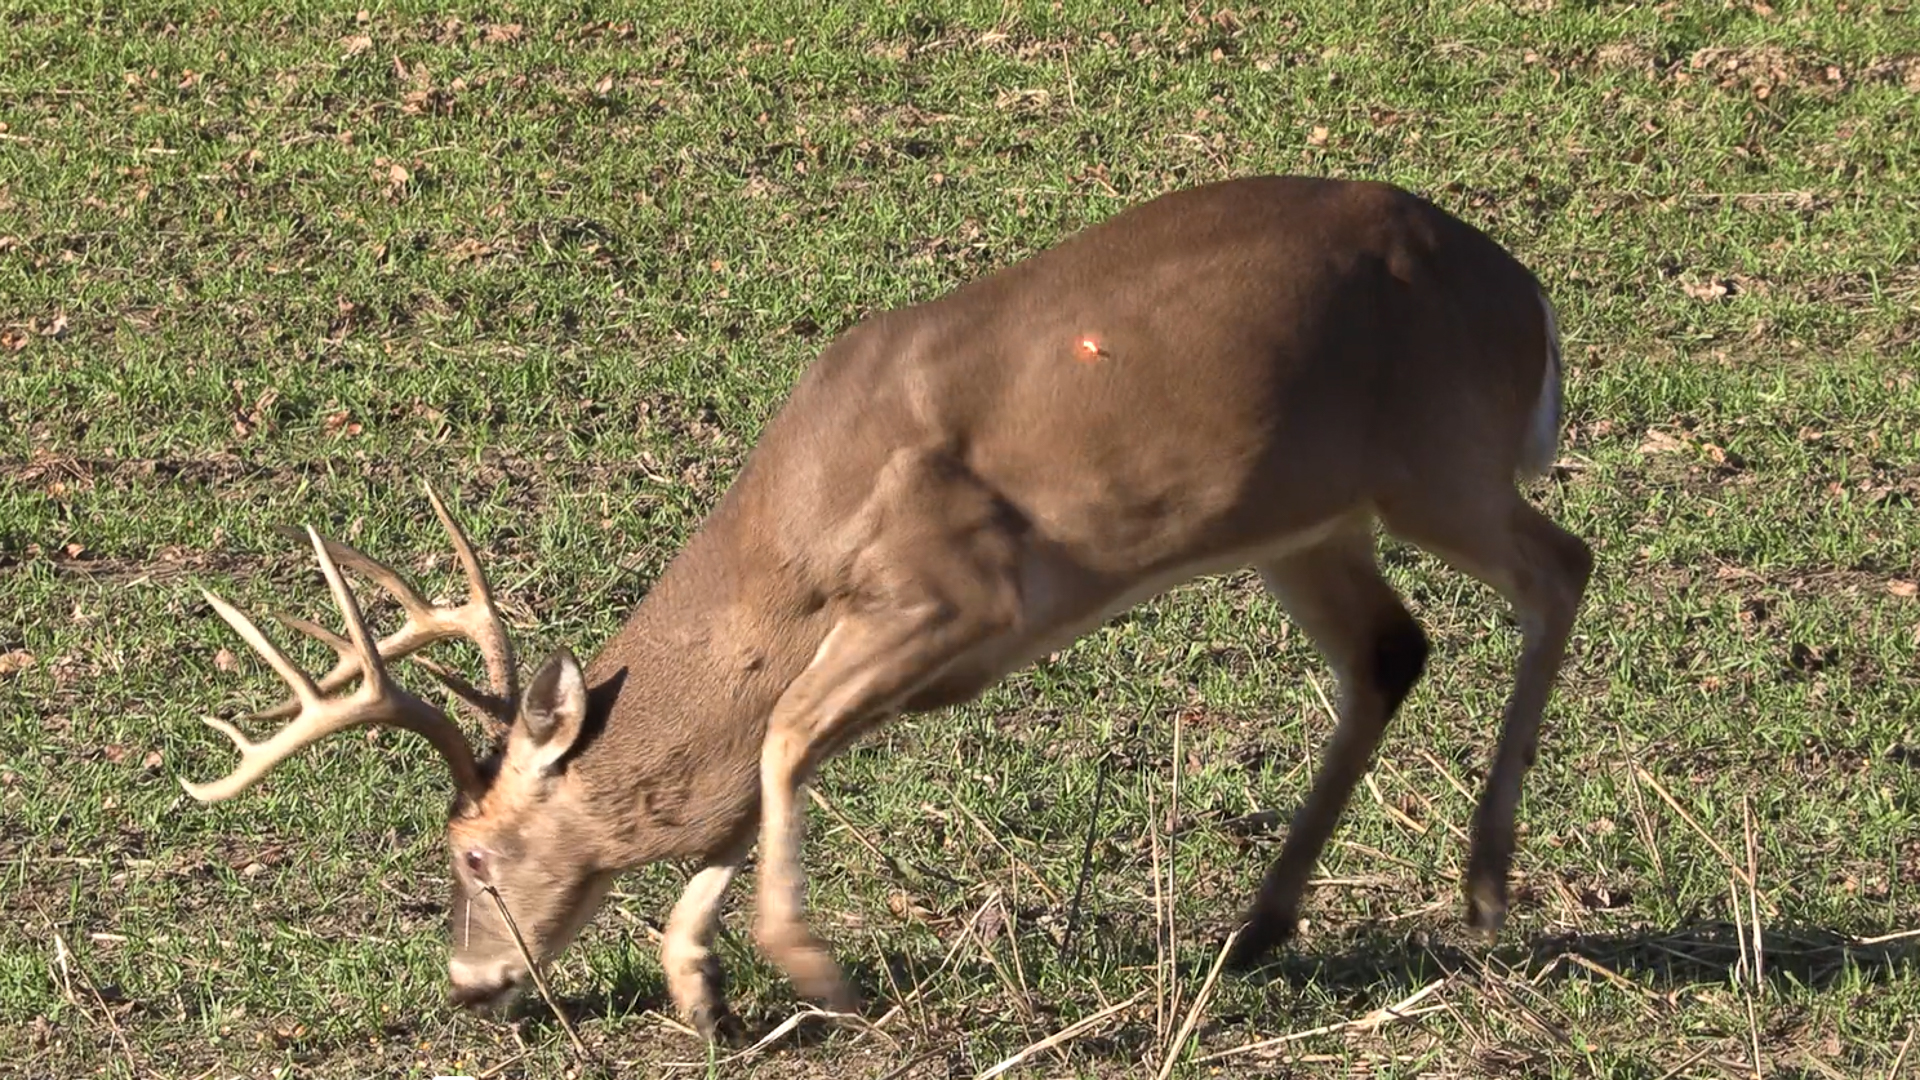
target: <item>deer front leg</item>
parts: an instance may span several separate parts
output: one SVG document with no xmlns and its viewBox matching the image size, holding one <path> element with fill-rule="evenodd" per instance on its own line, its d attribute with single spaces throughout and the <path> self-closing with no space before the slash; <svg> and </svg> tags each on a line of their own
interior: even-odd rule
<svg viewBox="0 0 1920 1080">
<path fill-rule="evenodd" d="M 737 1041 L 742 1030 L 726 1003 L 723 972 L 710 947 L 718 931 L 720 907 L 726 891 L 738 871 L 745 854 L 744 850 L 722 861 L 704 867 L 690 879 L 670 914 L 661 950 L 661 960 L 670 995 L 680 1015 L 710 1041 L 729 1043 Z"/>
<path fill-rule="evenodd" d="M 807 928 L 804 916 L 805 879 L 801 857 L 806 822 L 799 791 L 822 762 L 901 709 L 900 705 L 970 649 L 1015 627 L 1020 617 L 1017 569 L 1020 528 L 993 494 L 954 461 L 937 452 L 901 451 L 882 469 L 873 494 L 843 536 L 846 570 L 834 623 L 809 664 L 772 710 L 761 760 L 762 814 L 755 938 L 804 995 L 826 1001 L 835 1011 L 855 1012 L 859 1004 L 825 947 Z"/>
</svg>

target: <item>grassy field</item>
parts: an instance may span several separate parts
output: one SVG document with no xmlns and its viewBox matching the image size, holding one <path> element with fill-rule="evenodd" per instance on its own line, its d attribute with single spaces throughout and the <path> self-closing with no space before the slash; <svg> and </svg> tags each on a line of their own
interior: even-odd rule
<svg viewBox="0 0 1920 1080">
<path fill-rule="evenodd" d="M 1263 973 L 1218 981 L 1173 1075 L 1679 1077 L 1920 1075 L 1920 732 L 1920 13 L 1901 3 L 1335 2 L 1238 6 L 666 0 L 623 12 L 594 1 L 356 5 L 0 1 L 0 1074 L 45 1077 L 733 1075 L 971 1077 L 1054 1031 L 1105 1012 L 1080 1038 L 1030 1057 L 1015 1075 L 1155 1075 L 1299 797 L 1328 721 L 1328 673 L 1249 574 L 1192 584 L 1119 620 L 962 710 L 905 721 L 825 771 L 809 847 L 812 917 L 868 996 L 872 1030 L 816 1026 L 730 1061 L 670 1022 L 654 942 L 686 867 L 635 873 L 548 980 L 588 1050 L 584 1059 L 538 1000 L 508 1021 L 468 1017 L 444 1006 L 444 772 L 423 742 L 396 734 L 334 739 L 236 801 L 202 808 L 175 781 L 224 773 L 233 753 L 199 718 L 271 701 L 281 688 L 198 597 L 204 584 L 254 611 L 328 612 L 310 554 L 272 529 L 310 522 L 455 593 L 459 585 L 417 482 L 434 479 L 485 548 L 525 654 L 603 641 L 718 497 L 790 383 L 833 334 L 865 312 L 934 295 L 1160 191 L 1230 175 L 1277 171 L 1391 179 L 1488 229 L 1538 272 L 1561 308 L 1570 367 L 1568 439 L 1540 502 L 1596 546 L 1600 566 L 1523 806 L 1513 918 L 1491 948 L 1461 926 L 1456 875 L 1518 640 L 1496 597 L 1417 552 L 1389 546 L 1388 568 L 1436 642 L 1433 660 L 1323 861 L 1302 938 Z M 746 938 L 741 887 L 721 947 L 736 1008 L 763 1035 L 802 1006 Z"/>
</svg>

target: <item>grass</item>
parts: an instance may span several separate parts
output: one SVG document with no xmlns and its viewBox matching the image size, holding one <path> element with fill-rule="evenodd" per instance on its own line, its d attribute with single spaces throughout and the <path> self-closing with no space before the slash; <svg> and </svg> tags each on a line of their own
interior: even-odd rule
<svg viewBox="0 0 1920 1080">
<path fill-rule="evenodd" d="M 271 527 L 311 522 L 452 590 L 457 579 L 416 483 L 433 477 L 484 547 L 526 652 L 603 641 L 719 495 L 795 376 L 834 333 L 867 311 L 931 296 L 1169 187 L 1264 170 L 1384 178 L 1425 193 L 1494 234 L 1540 273 L 1561 308 L 1571 370 L 1564 465 L 1537 498 L 1595 545 L 1601 564 L 1525 798 L 1514 917 L 1491 949 L 1459 925 L 1461 841 L 1518 644 L 1498 601 L 1423 555 L 1393 546 L 1387 564 L 1435 640 L 1435 658 L 1325 856 L 1302 939 L 1264 976 L 1218 979 L 1173 1075 L 1881 1077 L 1920 1066 L 1914 930 L 1920 929 L 1920 598 L 1920 20 L 1905 3 L 1364 2 L 1225 7 L 668 0 L 625 12 L 597 3 L 286 5 L 0 1 L 0 1011 L 0 1061 L 21 1076 L 562 1076 L 580 1067 L 566 1036 L 537 1003 L 512 1022 L 465 1017 L 444 1006 L 444 777 L 430 749 L 404 735 L 335 739 L 230 804 L 193 805 L 174 780 L 224 772 L 232 752 L 197 719 L 279 689 L 198 598 L 205 584 L 251 609 L 323 610 L 309 556 Z M 827 769 L 809 848 L 812 915 L 881 1014 L 920 990 L 878 1033 L 804 1025 L 751 1058 L 709 1066 L 701 1044 L 669 1024 L 652 940 L 686 868 L 635 873 L 549 979 L 597 1063 L 629 1075 L 971 1076 L 1077 1020 L 1107 1015 L 1016 1075 L 1154 1075 L 1307 781 L 1308 757 L 1328 732 L 1326 671 L 1248 574 L 1181 587 L 959 710 L 904 721 Z M 746 940 L 738 888 L 722 953 L 748 1026 L 768 1033 L 800 1006 Z M 1408 1018 L 1341 1028 L 1210 1064 L 1204 1055 L 1365 1017 L 1427 988 Z M 1173 972 L 1157 963 L 1156 868 L 1177 934 Z M 1092 837 L 1073 951 L 1057 949 Z"/>
</svg>

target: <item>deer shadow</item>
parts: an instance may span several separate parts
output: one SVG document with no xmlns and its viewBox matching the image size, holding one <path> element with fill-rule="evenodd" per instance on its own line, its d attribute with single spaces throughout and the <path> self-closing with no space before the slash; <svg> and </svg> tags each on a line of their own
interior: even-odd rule
<svg viewBox="0 0 1920 1080">
<path fill-rule="evenodd" d="M 1315 987 L 1342 993 L 1379 995 L 1382 985 L 1420 986 L 1444 977 L 1498 970 L 1527 971 L 1535 982 L 1626 980 L 1659 993 L 1730 983 L 1752 950 L 1733 923 L 1703 919 L 1617 932 L 1544 932 L 1480 946 L 1361 927 L 1344 942 L 1296 941 L 1253 970 L 1229 976 L 1260 986 Z M 1889 981 L 1920 967 L 1920 937 L 1858 937 L 1816 925 L 1786 920 L 1765 926 L 1760 935 L 1761 980 L 1771 987 L 1825 990 L 1844 978 L 1870 984 Z M 841 955 L 844 973 L 866 1001 L 865 1019 L 877 1020 L 932 972 L 967 985 L 998 985 L 1001 975 L 973 949 L 970 956 L 950 956 L 948 943 L 933 941 L 916 946 Z M 652 1012 L 675 1015 L 658 970 L 630 964 L 613 980 L 589 992 L 555 1001 L 574 1022 Z M 736 982 L 729 994 L 740 1014 L 740 1038 L 722 1054 L 764 1040 L 805 1007 L 777 978 L 773 994 L 742 995 Z M 1091 938 L 1075 965 L 1151 964 L 1158 954 L 1151 934 L 1112 924 L 1086 927 Z M 841 1025 L 824 1017 L 810 1017 L 795 1025 L 768 1050 L 796 1050 L 825 1042 Z M 1180 965 L 1182 980 L 1205 979 L 1217 950 L 1193 948 Z M 720 950 L 729 970 L 743 973 L 751 947 L 737 941 Z M 557 1026 L 537 997 L 523 1006 L 525 1023 L 533 1027 Z M 1028 947 L 1049 948 L 1044 940 Z"/>
<path fill-rule="evenodd" d="M 1650 927 L 1618 932 L 1548 932 L 1478 948 L 1402 935 L 1363 935 L 1334 951 L 1291 950 L 1245 976 L 1261 984 L 1314 985 L 1338 991 L 1361 991 L 1387 983 L 1421 985 L 1449 975 L 1481 971 L 1490 965 L 1538 973 L 1530 977 L 1542 981 L 1626 979 L 1645 988 L 1665 991 L 1727 983 L 1750 964 L 1751 943 L 1732 922 L 1700 919 L 1668 927 Z M 1920 966 L 1920 938 L 1856 936 L 1816 925 L 1785 921 L 1764 926 L 1759 936 L 1761 981 L 1770 986 L 1825 990 L 1844 978 L 1871 983 L 1886 982 Z M 1184 965 L 1204 974 L 1205 963 Z"/>
</svg>

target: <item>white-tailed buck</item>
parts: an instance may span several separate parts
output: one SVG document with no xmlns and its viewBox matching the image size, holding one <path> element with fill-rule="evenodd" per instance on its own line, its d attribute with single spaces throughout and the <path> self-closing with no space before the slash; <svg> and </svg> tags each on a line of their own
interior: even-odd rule
<svg viewBox="0 0 1920 1080">
<path fill-rule="evenodd" d="M 1493 587 L 1516 608 L 1525 643 L 1474 825 L 1464 888 L 1468 921 L 1491 932 L 1502 922 L 1522 779 L 1591 569 L 1590 548 L 1528 505 L 1516 482 L 1548 471 L 1556 452 L 1563 385 L 1554 313 L 1533 275 L 1487 236 L 1427 202 L 1386 184 L 1264 176 L 1201 186 L 1151 200 L 939 299 L 867 317 L 837 338 L 802 377 L 723 498 L 624 625 L 584 669 L 564 649 L 547 658 L 521 693 L 510 643 L 473 550 L 437 497 L 431 500 L 466 570 L 470 597 L 461 608 L 435 609 L 387 567 L 312 533 L 346 636 L 295 618 L 282 621 L 337 648 L 339 665 L 316 682 L 287 660 L 245 616 L 209 594 L 211 604 L 296 692 L 270 715 L 293 719 L 261 744 L 218 721 L 243 752 L 231 777 L 187 790 L 203 801 L 232 797 L 313 740 L 357 724 L 393 724 L 426 736 L 446 758 L 457 790 L 451 810 L 453 999 L 476 1007 L 510 1000 L 531 974 L 513 935 L 544 965 L 592 918 L 616 874 L 657 859 L 695 860 L 700 866 L 670 916 L 661 958 L 675 1005 L 710 1038 L 732 1026 L 711 946 L 724 890 L 758 842 L 755 939 L 805 993 L 846 1011 L 859 1004 L 803 915 L 801 787 L 824 761 L 896 715 L 967 702 L 1006 675 L 1136 604 L 1198 575 L 1253 566 L 1339 675 L 1338 721 L 1311 788 L 1257 894 L 1231 959 L 1247 966 L 1290 935 L 1309 874 L 1396 709 L 1423 671 L 1427 639 L 1375 565 L 1374 523 Z M 449 716 L 396 686 L 384 664 L 456 634 L 479 644 L 492 685 L 483 690 L 425 664 L 489 720 L 494 746 L 478 759 Z M 402 604 L 406 625 L 379 641 L 367 629 L 339 567 L 367 575 Z"/>
</svg>

